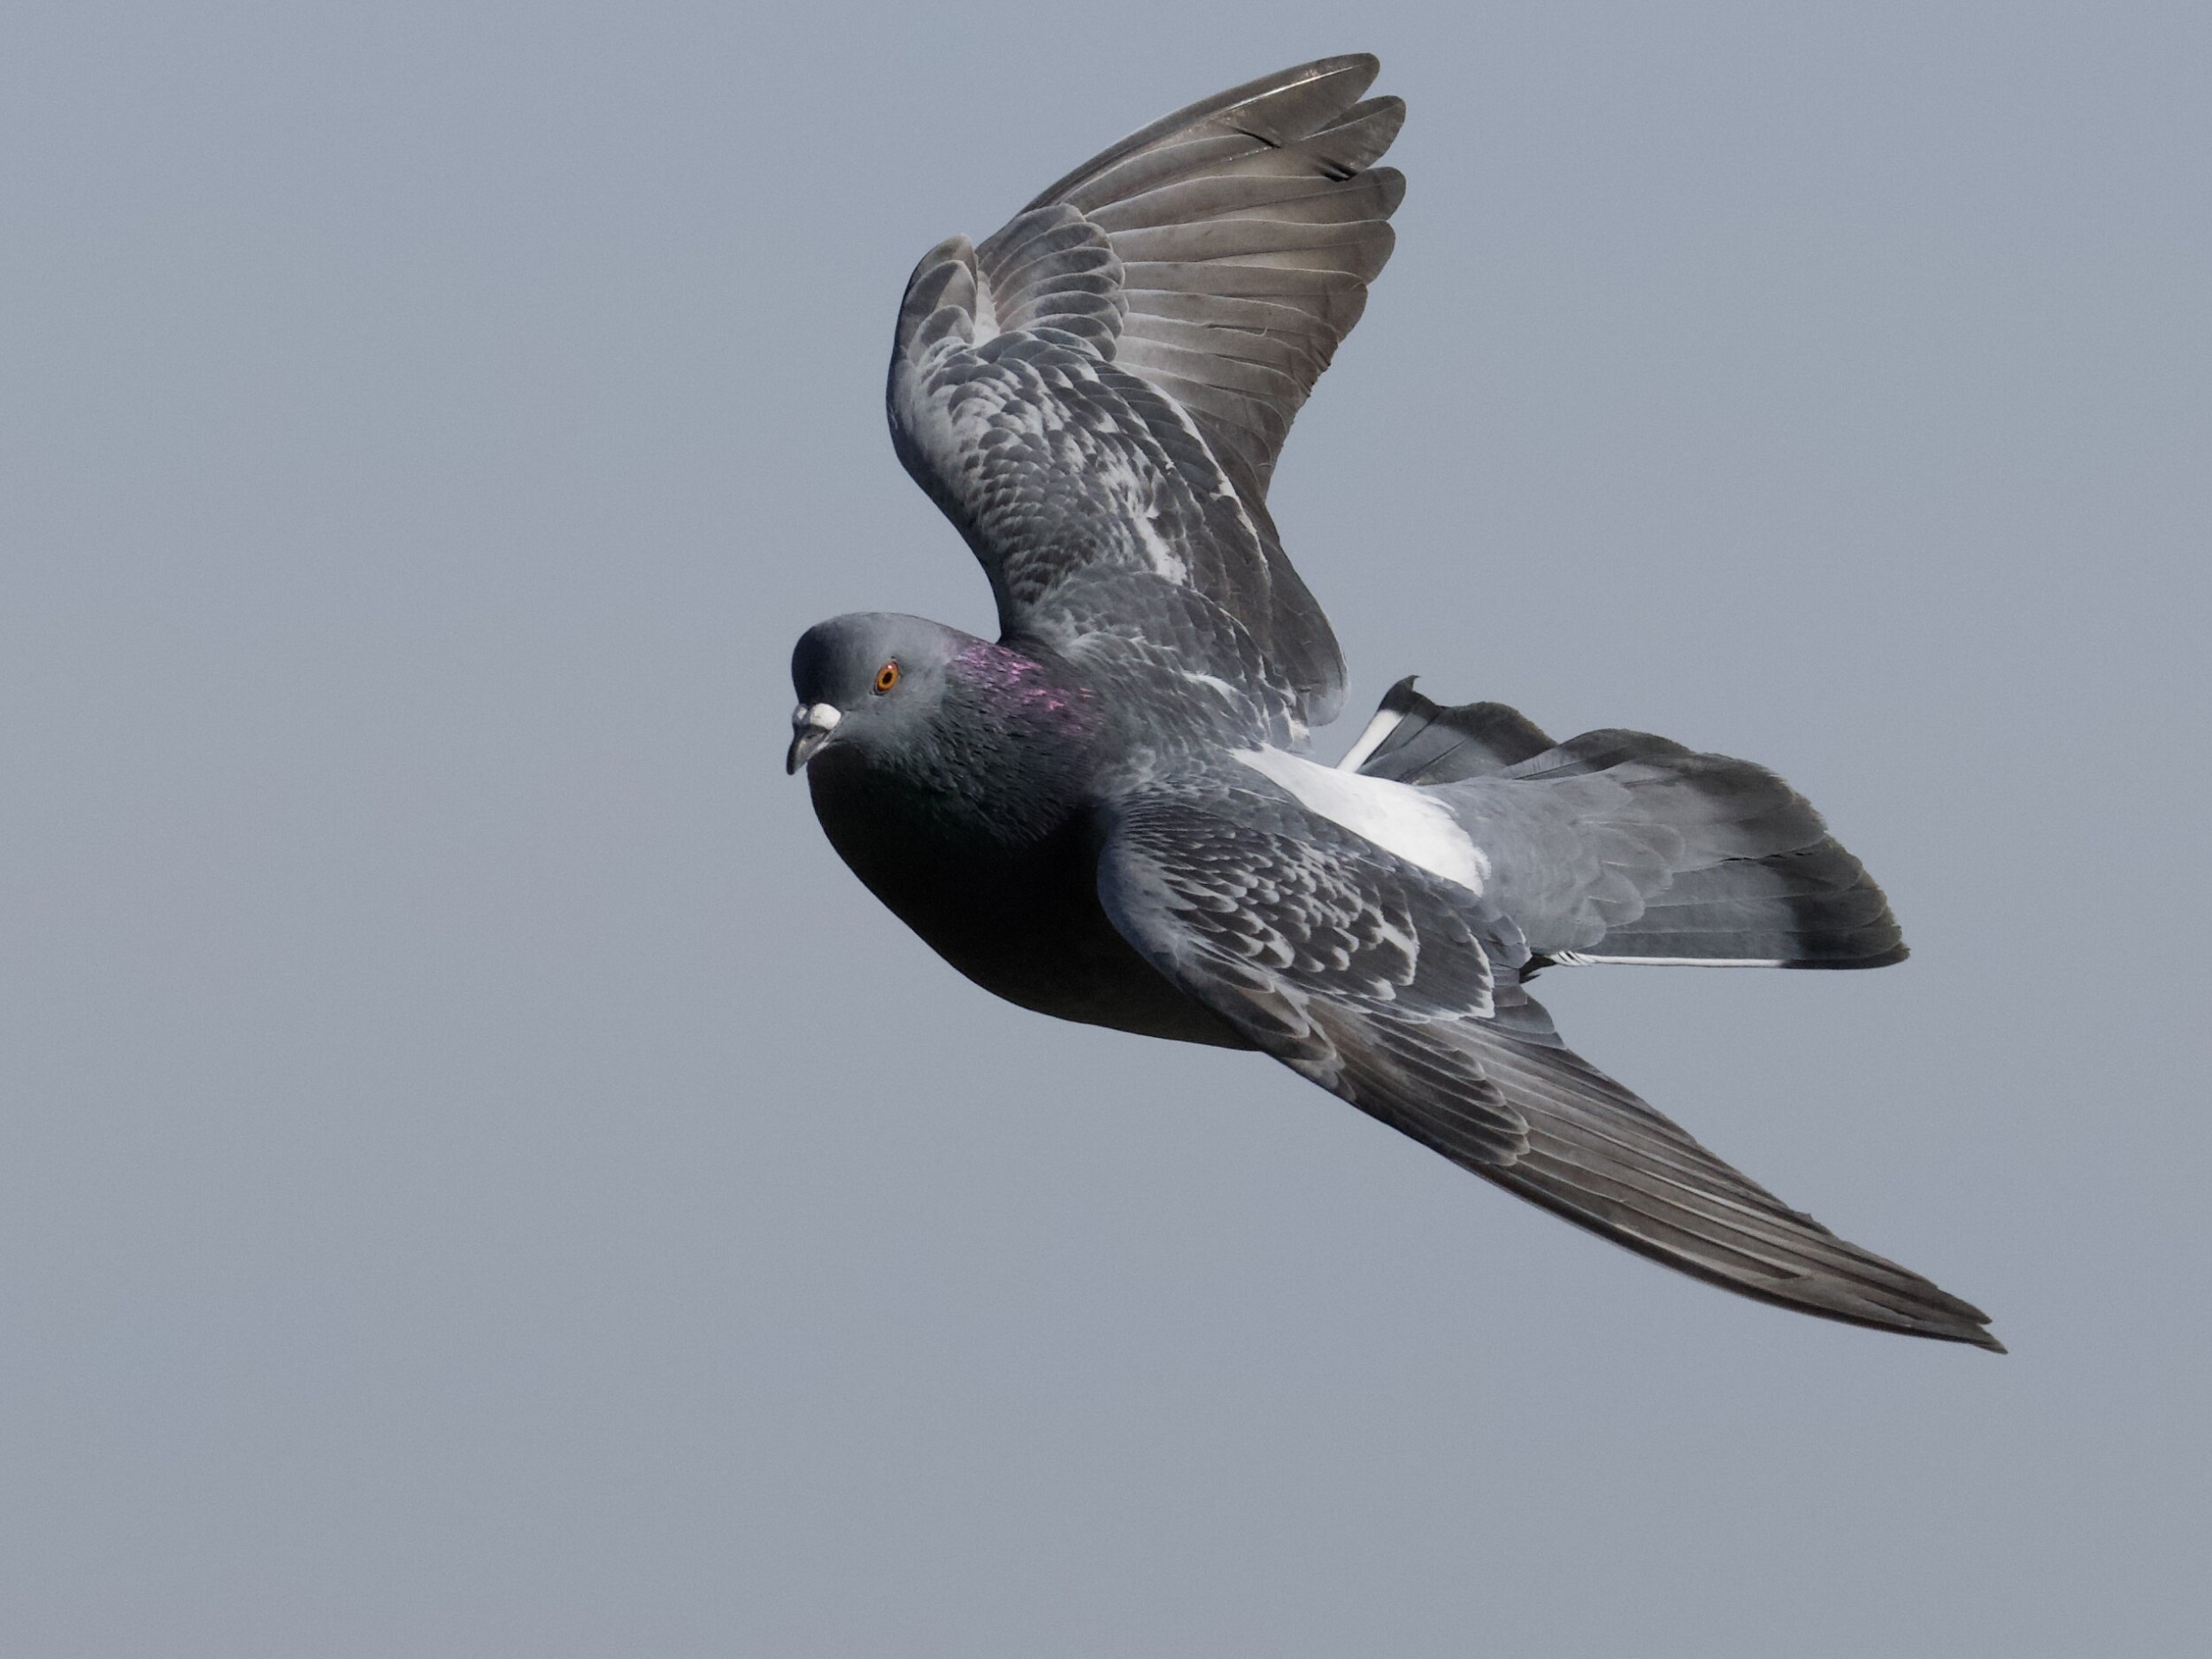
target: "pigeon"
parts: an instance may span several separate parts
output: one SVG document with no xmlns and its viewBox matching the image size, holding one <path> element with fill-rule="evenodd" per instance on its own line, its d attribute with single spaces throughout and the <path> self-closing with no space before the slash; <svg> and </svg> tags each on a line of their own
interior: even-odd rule
<svg viewBox="0 0 2212 1659">
<path fill-rule="evenodd" d="M 846 614 L 809 628 L 795 646 L 790 772 L 803 769 L 822 830 L 864 885 L 963 976 L 1023 1009 L 1139 1034 L 1262 1052 L 1479 1176 L 1665 1265 L 1741 1294 L 1829 1319 L 2002 1350 L 1978 1309 L 1787 1206 L 1568 1048 L 1527 986 L 1541 970 L 1598 963 L 1872 969 L 1908 954 L 1884 894 L 1803 797 L 1770 770 L 1630 729 L 1556 741 L 1505 704 L 1439 705 L 1402 680 L 1336 765 L 1310 757 L 1310 732 L 1340 712 L 1346 669 L 1328 620 L 1286 555 L 1265 499 L 1285 434 L 1390 257 L 1403 175 L 1379 165 L 1406 113 L 1400 98 L 1366 96 L 1379 63 L 1363 54 L 1320 59 L 1228 89 L 1148 126 L 1055 182 L 981 244 L 955 235 L 920 259 L 899 308 L 886 401 L 897 457 L 968 542 L 990 582 L 1002 632 L 995 642 L 910 615 Z"/>
</svg>

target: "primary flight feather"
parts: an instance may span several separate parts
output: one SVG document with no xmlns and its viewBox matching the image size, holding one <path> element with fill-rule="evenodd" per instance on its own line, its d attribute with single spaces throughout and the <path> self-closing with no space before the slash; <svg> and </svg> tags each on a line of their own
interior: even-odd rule
<svg viewBox="0 0 2212 1659">
<path fill-rule="evenodd" d="M 815 810 L 836 851 L 887 905 L 967 978 L 1025 1008 L 1145 1034 L 1260 1050 L 1480 1176 L 1666 1264 L 1747 1295 L 1860 1325 L 1998 1348 L 1978 1310 L 1791 1210 L 1565 1047 L 1525 985 L 1542 967 L 1601 961 L 1858 969 L 1901 961 L 1906 949 L 1881 892 L 1802 798 L 1767 770 L 1632 731 L 1599 731 L 1560 743 L 1502 704 L 1439 707 L 1401 681 L 1339 766 L 1307 757 L 1308 732 L 1340 711 L 1345 670 L 1330 624 L 1286 557 L 1264 497 L 1285 434 L 1389 257 L 1403 177 L 1377 165 L 1404 119 L 1399 99 L 1363 97 L 1379 65 L 1358 55 L 1319 60 L 1235 88 L 1152 124 L 1065 176 L 980 245 L 955 236 L 923 257 L 899 311 L 887 395 L 900 460 L 965 537 L 991 582 L 1002 632 L 995 644 L 918 618 L 868 613 L 820 623 L 798 641 L 790 771 L 806 767 Z"/>
</svg>

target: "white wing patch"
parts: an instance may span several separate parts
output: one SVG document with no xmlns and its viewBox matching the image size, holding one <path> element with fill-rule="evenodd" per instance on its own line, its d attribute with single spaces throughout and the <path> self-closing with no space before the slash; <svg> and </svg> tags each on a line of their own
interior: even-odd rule
<svg viewBox="0 0 2212 1659">
<path fill-rule="evenodd" d="M 1306 808 L 1414 864 L 1479 894 L 1486 890 L 1491 864 L 1445 805 L 1416 787 L 1330 768 L 1278 749 L 1233 751 L 1234 759 L 1283 787 Z"/>
</svg>

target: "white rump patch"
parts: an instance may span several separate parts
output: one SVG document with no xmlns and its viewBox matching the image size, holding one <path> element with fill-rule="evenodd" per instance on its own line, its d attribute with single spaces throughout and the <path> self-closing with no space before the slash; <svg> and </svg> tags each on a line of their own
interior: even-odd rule
<svg viewBox="0 0 2212 1659">
<path fill-rule="evenodd" d="M 1234 750 L 1233 758 L 1282 787 L 1306 808 L 1414 864 L 1478 894 L 1486 890 L 1491 864 L 1444 804 L 1415 787 L 1327 767 L 1280 749 Z"/>
</svg>

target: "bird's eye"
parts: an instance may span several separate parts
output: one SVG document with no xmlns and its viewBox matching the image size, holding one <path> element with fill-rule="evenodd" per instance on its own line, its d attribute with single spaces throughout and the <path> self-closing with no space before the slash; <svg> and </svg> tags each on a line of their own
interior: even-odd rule
<svg viewBox="0 0 2212 1659">
<path fill-rule="evenodd" d="M 885 663 L 879 669 L 874 680 L 873 689 L 877 695 L 888 694 L 899 682 L 901 672 L 898 664 L 895 660 Z"/>
</svg>

